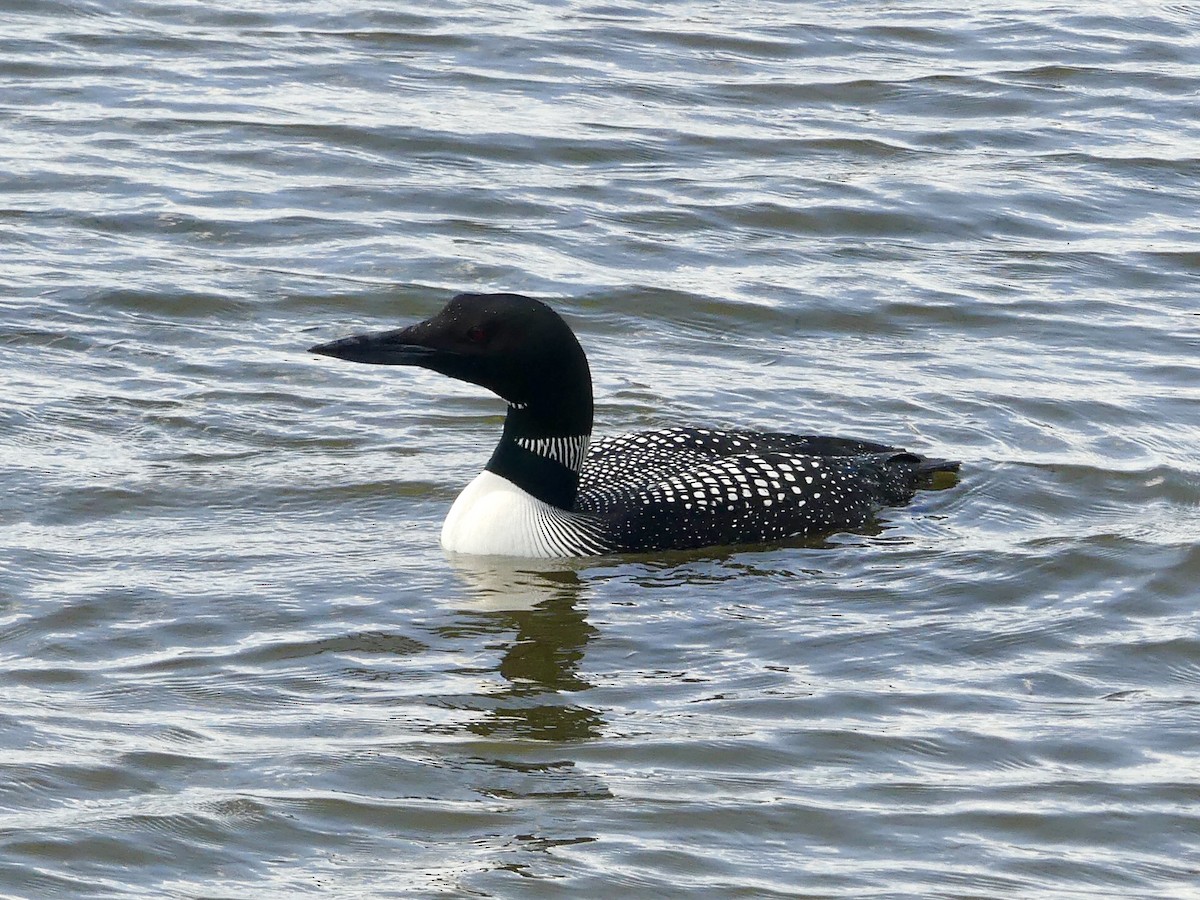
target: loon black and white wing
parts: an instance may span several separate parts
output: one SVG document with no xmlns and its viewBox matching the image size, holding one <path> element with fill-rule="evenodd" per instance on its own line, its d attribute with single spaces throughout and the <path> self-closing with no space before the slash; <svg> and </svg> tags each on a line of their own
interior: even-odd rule
<svg viewBox="0 0 1200 900">
<path fill-rule="evenodd" d="M 349 337 L 312 348 L 315 353 L 365 363 L 420 366 L 489 388 L 510 405 L 501 439 L 482 473 L 458 496 L 442 528 L 442 546 L 455 552 L 532 557 L 577 556 L 767 542 L 861 527 L 883 506 L 903 504 L 937 472 L 958 470 L 958 462 L 923 457 L 899 448 L 859 440 L 775 432 L 673 428 L 618 436 L 591 443 L 593 400 L 587 358 L 567 324 L 544 303 L 516 294 L 459 294 L 435 317 L 404 329 Z"/>
<path fill-rule="evenodd" d="M 690 428 L 674 428 L 619 436 L 601 441 L 584 460 L 575 509 L 606 521 L 609 539 L 623 549 L 671 549 L 777 541 L 867 525 L 881 506 L 907 503 L 919 485 L 936 471 L 957 469 L 956 463 L 927 459 L 900 449 L 862 441 L 772 432 L 726 431 Z"/>
</svg>

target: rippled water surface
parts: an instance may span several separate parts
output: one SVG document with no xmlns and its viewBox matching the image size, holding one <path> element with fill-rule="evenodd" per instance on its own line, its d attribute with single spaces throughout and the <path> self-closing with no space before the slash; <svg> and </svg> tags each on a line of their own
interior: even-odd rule
<svg viewBox="0 0 1200 900">
<path fill-rule="evenodd" d="M 4 490 L 0 502 L 0 892 L 7 896 L 708 896 L 1200 896 L 1200 316 L 1200 9 L 1185 5 L 658 3 L 472 4 L 9 1 L 0 13 L 0 454 Z M 436 539 L 448 503 L 489 456 L 504 406 L 481 390 L 417 370 L 350 366 L 304 353 L 313 342 L 424 318 L 458 290 L 516 290 L 548 299 L 574 324 L 596 373 L 598 434 L 684 422 L 849 434 L 964 460 L 961 483 L 887 515 L 880 530 L 804 545 L 523 565 L 446 558 Z"/>
</svg>

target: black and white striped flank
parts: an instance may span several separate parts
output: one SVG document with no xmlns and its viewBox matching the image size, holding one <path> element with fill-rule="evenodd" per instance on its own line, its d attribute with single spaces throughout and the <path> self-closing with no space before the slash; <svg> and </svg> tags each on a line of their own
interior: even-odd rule
<svg viewBox="0 0 1200 900">
<path fill-rule="evenodd" d="M 542 504 L 537 511 L 537 531 L 542 543 L 552 551 L 552 555 L 568 557 L 599 555 L 613 551 L 616 547 L 605 539 L 606 524 L 592 516 L 555 508 L 547 504 Z"/>
</svg>

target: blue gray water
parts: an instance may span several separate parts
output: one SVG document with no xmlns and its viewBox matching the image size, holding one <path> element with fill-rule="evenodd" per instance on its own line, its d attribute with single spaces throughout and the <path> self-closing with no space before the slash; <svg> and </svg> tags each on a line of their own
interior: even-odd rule
<svg viewBox="0 0 1200 900">
<path fill-rule="evenodd" d="M 1181 4 L 546 3 L 204 2 L 0 2 L 0 684 L 0 894 L 6 897 L 567 897 L 1200 896 L 1200 233 L 1200 9 Z M 861 436 L 964 460 L 961 483 L 887 515 L 880 529 L 827 543 L 532 565 L 447 560 L 436 541 L 450 501 L 487 459 L 504 411 L 494 397 L 423 371 L 350 366 L 304 353 L 314 342 L 428 316 L 459 290 L 518 290 L 550 300 L 576 327 L 596 373 L 598 434 L 678 423 L 755 426 Z"/>
</svg>

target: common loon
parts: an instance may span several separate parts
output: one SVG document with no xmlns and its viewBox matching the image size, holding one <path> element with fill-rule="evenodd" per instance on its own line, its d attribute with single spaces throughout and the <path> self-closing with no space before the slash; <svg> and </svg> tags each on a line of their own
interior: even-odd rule
<svg viewBox="0 0 1200 900">
<path fill-rule="evenodd" d="M 609 437 L 592 444 L 593 396 L 587 357 L 570 328 L 556 312 L 538 300 L 512 293 L 462 293 L 430 319 L 400 329 L 352 336 L 312 347 L 311 352 L 359 363 L 419 366 L 490 389 L 509 404 L 502 435 L 486 467 L 457 497 L 442 527 L 441 544 L 448 552 L 523 557 L 564 557 L 767 542 L 855 528 L 866 524 L 880 506 L 903 504 L 937 472 L 958 470 L 958 462 L 926 458 L 899 448 L 857 440 L 785 433 L 679 427 Z"/>
</svg>

